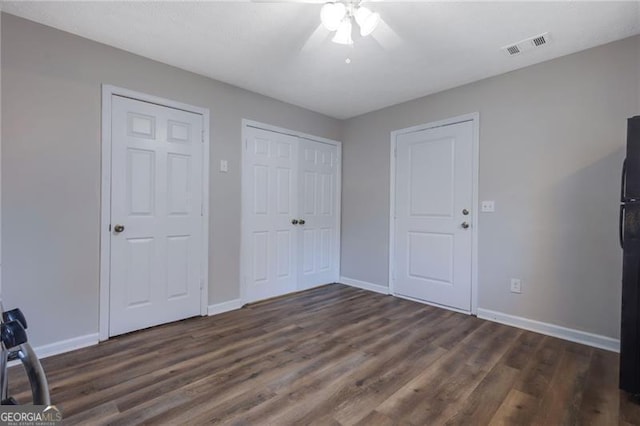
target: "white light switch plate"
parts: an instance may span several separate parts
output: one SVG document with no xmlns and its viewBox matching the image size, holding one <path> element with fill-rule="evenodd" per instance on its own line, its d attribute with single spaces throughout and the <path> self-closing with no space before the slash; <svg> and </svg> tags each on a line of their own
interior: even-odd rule
<svg viewBox="0 0 640 426">
<path fill-rule="evenodd" d="M 495 202 L 493 201 L 482 201 L 481 204 L 481 211 L 484 212 L 494 212 L 495 210 Z"/>
<path fill-rule="evenodd" d="M 220 172 L 228 172 L 228 161 L 226 160 L 220 160 Z"/>
<path fill-rule="evenodd" d="M 518 294 L 522 293 L 522 282 L 521 280 L 516 278 L 512 278 L 511 281 L 510 287 L 510 291 L 513 293 L 518 293 Z"/>
</svg>

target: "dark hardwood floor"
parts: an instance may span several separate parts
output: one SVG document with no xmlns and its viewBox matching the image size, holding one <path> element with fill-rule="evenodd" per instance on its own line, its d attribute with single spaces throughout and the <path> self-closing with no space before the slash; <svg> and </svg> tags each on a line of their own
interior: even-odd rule
<svg viewBox="0 0 640 426">
<path fill-rule="evenodd" d="M 640 409 L 617 390 L 618 358 L 616 354 L 412 302 L 335 284 L 256 304 L 233 312 L 205 318 L 195 318 L 117 337 L 99 345 L 42 360 L 49 379 L 53 402 L 62 410 L 66 424 L 204 424 L 208 423 L 276 425 L 297 424 L 349 425 L 530 424 L 549 425 L 640 424 Z M 21 366 L 11 369 L 11 393 L 20 400 L 30 400 Z"/>
</svg>

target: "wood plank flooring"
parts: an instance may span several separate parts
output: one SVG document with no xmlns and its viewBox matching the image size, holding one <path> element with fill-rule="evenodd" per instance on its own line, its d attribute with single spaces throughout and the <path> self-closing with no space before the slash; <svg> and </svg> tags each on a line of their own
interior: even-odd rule
<svg viewBox="0 0 640 426">
<path fill-rule="evenodd" d="M 62 410 L 66 424 L 188 424 L 280 425 L 297 424 L 342 425 L 430 425 L 483 424 L 590 425 L 640 424 L 640 408 L 617 389 L 618 354 L 608 352 L 401 299 L 335 284 L 248 306 L 239 310 L 211 317 L 190 319 L 117 337 L 99 345 L 42 360 L 50 382 L 52 401 Z M 10 370 L 11 394 L 26 403 L 30 398 L 21 366 Z"/>
</svg>

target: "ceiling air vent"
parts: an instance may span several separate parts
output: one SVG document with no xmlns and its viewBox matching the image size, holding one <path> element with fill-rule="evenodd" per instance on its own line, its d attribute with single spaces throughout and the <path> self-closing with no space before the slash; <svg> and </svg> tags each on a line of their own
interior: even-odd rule
<svg viewBox="0 0 640 426">
<path fill-rule="evenodd" d="M 506 47 L 506 51 L 510 54 L 508 55 L 515 55 L 520 53 L 521 52 L 518 46 L 517 45 L 514 45 Z"/>
<path fill-rule="evenodd" d="M 545 35 L 541 35 L 532 39 L 532 42 L 536 48 L 542 45 L 547 43 L 547 41 Z"/>
<path fill-rule="evenodd" d="M 514 56 L 529 50 L 535 49 L 543 46 L 549 44 L 550 40 L 549 33 L 544 33 L 539 35 L 528 38 L 517 43 L 508 45 L 501 49 L 509 56 Z"/>
</svg>

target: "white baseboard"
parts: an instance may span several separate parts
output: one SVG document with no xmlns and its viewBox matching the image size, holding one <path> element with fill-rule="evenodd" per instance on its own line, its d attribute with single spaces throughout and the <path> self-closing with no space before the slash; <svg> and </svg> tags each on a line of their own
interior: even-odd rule
<svg viewBox="0 0 640 426">
<path fill-rule="evenodd" d="M 77 337 L 36 347 L 34 347 L 34 350 L 39 359 L 79 349 L 97 344 L 99 341 L 99 337 L 98 333 L 94 333 Z"/>
<path fill-rule="evenodd" d="M 343 284 L 375 292 L 387 295 L 390 294 L 389 287 L 380 285 L 345 277 L 341 275 L 339 283 Z"/>
<path fill-rule="evenodd" d="M 64 353 L 94 345 L 99 343 L 99 336 L 97 332 L 92 334 L 84 335 L 44 345 L 33 347 L 33 349 L 39 359 Z M 9 365 L 11 366 L 20 364 L 20 361 L 12 361 Z"/>
<path fill-rule="evenodd" d="M 574 342 L 615 352 L 619 352 L 620 348 L 620 341 L 609 337 L 569 328 L 557 325 L 511 315 L 500 312 L 479 308 L 477 315 L 480 318 L 524 329 Z"/>
<path fill-rule="evenodd" d="M 230 301 L 214 304 L 208 306 L 208 315 L 210 316 L 234 310 L 239 309 L 244 305 L 243 301 L 240 299 L 235 299 Z"/>
</svg>

